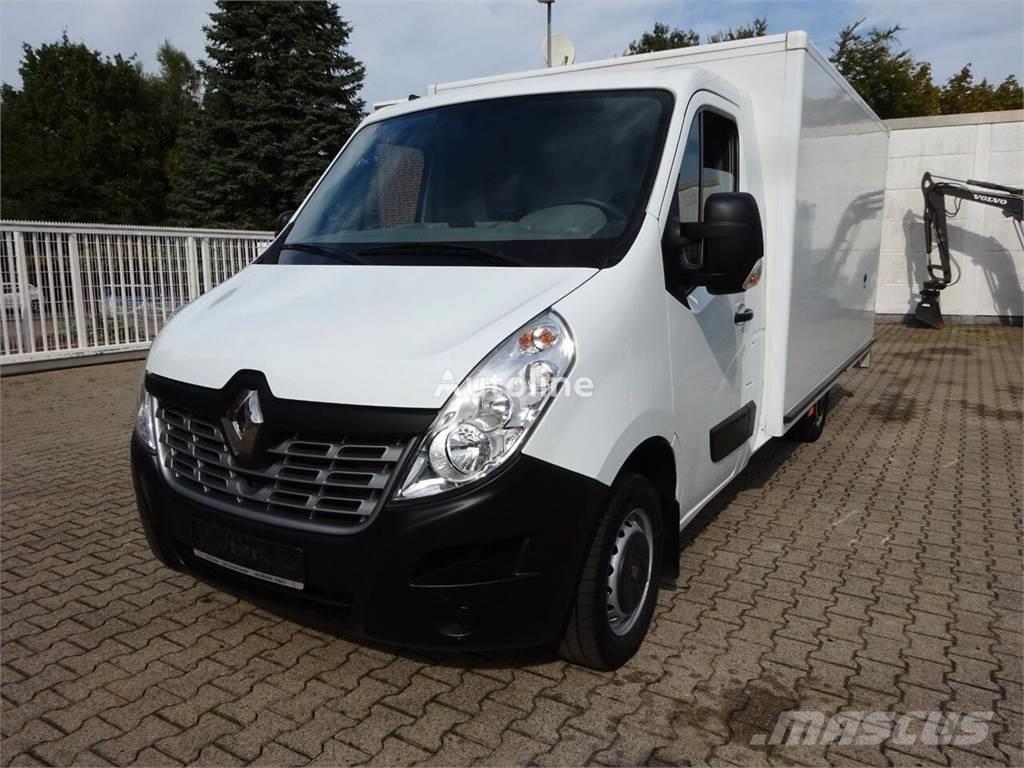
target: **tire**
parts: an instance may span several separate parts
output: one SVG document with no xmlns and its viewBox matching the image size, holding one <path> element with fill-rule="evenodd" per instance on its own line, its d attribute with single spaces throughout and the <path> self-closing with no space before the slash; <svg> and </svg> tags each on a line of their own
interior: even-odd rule
<svg viewBox="0 0 1024 768">
<path fill-rule="evenodd" d="M 613 486 L 585 562 L 572 611 L 560 648 L 560 653 L 567 661 L 599 670 L 615 670 L 635 654 L 648 630 L 655 606 L 663 559 L 661 502 L 653 485 L 645 476 L 630 473 Z M 646 581 L 640 582 L 646 569 Z"/>
<path fill-rule="evenodd" d="M 802 442 L 811 443 L 819 439 L 823 433 L 829 408 L 829 394 L 827 391 L 809 408 L 807 412 L 787 434 L 792 439 Z"/>
</svg>

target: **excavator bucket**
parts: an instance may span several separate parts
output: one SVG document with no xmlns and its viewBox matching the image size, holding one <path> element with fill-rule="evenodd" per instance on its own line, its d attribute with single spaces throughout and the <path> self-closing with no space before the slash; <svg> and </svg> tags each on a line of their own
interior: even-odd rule
<svg viewBox="0 0 1024 768">
<path fill-rule="evenodd" d="M 922 296 L 915 313 L 915 317 L 919 322 L 936 329 L 942 329 L 944 326 L 944 322 L 939 304 L 938 296 L 931 297 L 927 296 Z"/>
</svg>

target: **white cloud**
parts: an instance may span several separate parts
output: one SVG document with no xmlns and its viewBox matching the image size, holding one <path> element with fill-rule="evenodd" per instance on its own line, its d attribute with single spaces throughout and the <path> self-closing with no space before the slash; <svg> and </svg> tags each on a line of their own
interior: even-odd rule
<svg viewBox="0 0 1024 768">
<path fill-rule="evenodd" d="M 680 3 L 667 0 L 558 0 L 554 7 L 554 28 L 574 40 L 579 62 L 616 55 L 658 20 L 707 33 L 749 22 L 755 16 L 766 15 L 771 33 L 805 28 L 823 51 L 829 51 L 837 31 L 848 22 L 867 16 L 867 25 L 903 24 L 902 42 L 917 58 L 932 61 L 937 77 L 943 80 L 970 60 L 977 74 L 999 82 L 1011 71 L 1023 80 L 1020 41 L 1024 33 L 1024 5 L 1017 0 L 845 0 L 754 0 L 747 2 Z M 367 65 L 367 80 L 363 95 L 368 102 L 421 93 L 427 84 L 540 66 L 545 24 L 543 6 L 531 0 L 341 0 L 342 15 L 355 25 L 350 50 Z M 64 28 L 72 39 L 109 54 L 135 52 L 150 72 L 156 68 L 155 51 L 165 37 L 196 59 L 205 55 L 202 28 L 213 5 L 211 0 L 1 0 L 0 5 L 0 78 L 7 82 L 20 82 L 17 72 L 23 40 L 35 45 L 58 39 Z"/>
<path fill-rule="evenodd" d="M 428 3 L 411 0 L 389 0 L 385 2 L 343 2 L 342 14 L 354 24 L 351 52 L 366 63 L 368 75 L 366 93 L 368 101 L 422 93 L 426 84 L 539 67 L 543 65 L 542 46 L 545 35 L 545 11 L 535 0 L 504 0 L 500 2 L 476 2 L 461 0 Z M 561 0 L 554 6 L 554 30 L 568 35 L 577 47 L 577 60 L 588 60 L 620 54 L 630 39 L 639 36 L 658 16 L 651 10 L 661 4 Z"/>
<path fill-rule="evenodd" d="M 88 47 L 109 55 L 120 53 L 126 56 L 135 53 L 148 72 L 157 70 L 155 51 L 166 38 L 194 58 L 202 57 L 205 38 L 201 28 L 214 4 L 211 0 L 0 0 L 0 79 L 9 83 L 20 83 L 18 69 L 22 56 L 22 42 L 36 46 L 58 40 L 65 29 L 71 41 L 85 43 Z"/>
</svg>

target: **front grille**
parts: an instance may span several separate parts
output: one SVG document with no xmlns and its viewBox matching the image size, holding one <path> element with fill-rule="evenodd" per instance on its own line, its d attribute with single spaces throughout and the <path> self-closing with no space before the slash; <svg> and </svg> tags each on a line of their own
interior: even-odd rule
<svg viewBox="0 0 1024 768">
<path fill-rule="evenodd" d="M 308 439 L 296 434 L 281 440 L 268 449 L 266 466 L 249 467 L 239 464 L 226 442 L 220 427 L 215 421 L 197 416 L 184 409 L 161 403 L 157 411 L 160 457 L 170 482 L 179 490 L 188 495 L 234 507 L 274 514 L 293 519 L 313 520 L 343 529 L 356 529 L 369 521 L 382 505 L 407 445 L 407 440 Z"/>
</svg>

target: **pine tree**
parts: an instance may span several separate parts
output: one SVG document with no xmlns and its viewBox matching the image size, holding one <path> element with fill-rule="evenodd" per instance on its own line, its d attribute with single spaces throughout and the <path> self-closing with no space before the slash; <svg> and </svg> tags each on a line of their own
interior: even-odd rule
<svg viewBox="0 0 1024 768">
<path fill-rule="evenodd" d="M 896 50 L 899 26 L 860 32 L 863 19 L 846 27 L 840 32 L 831 60 L 864 99 L 882 119 L 931 115 L 1019 109 L 1024 105 L 1024 92 L 1012 73 L 997 88 L 985 80 L 975 82 L 970 62 L 950 78 L 944 86 L 938 86 L 933 82 L 931 64 L 914 60 L 908 50 Z"/>
<path fill-rule="evenodd" d="M 866 33 L 859 31 L 864 19 L 849 25 L 840 32 L 830 59 L 865 101 L 883 119 L 937 114 L 939 107 L 939 90 L 933 83 L 930 63 L 914 60 L 908 50 L 897 50 L 898 33 L 903 29 L 897 25 L 884 29 L 873 29 Z"/>
<path fill-rule="evenodd" d="M 357 125 L 365 106 L 358 95 L 364 79 L 364 67 L 346 51 L 351 29 L 332 2 L 231 2 L 219 0 L 206 31 L 208 61 L 200 64 L 204 85 L 201 115 L 184 137 L 172 203 L 178 222 L 192 226 L 205 225 L 268 229 L 282 210 L 295 207 Z"/>
<path fill-rule="evenodd" d="M 1024 108 L 1024 88 L 1012 73 L 995 89 L 994 96 L 994 103 L 990 108 L 996 110 L 1016 110 Z"/>
<path fill-rule="evenodd" d="M 940 99 L 942 114 L 951 114 L 1018 109 L 1024 106 L 1024 93 L 1016 79 L 1012 74 L 998 87 L 991 86 L 985 78 L 979 83 L 975 83 L 970 62 L 956 74 L 950 77 L 946 84 L 942 89 Z"/>
</svg>

